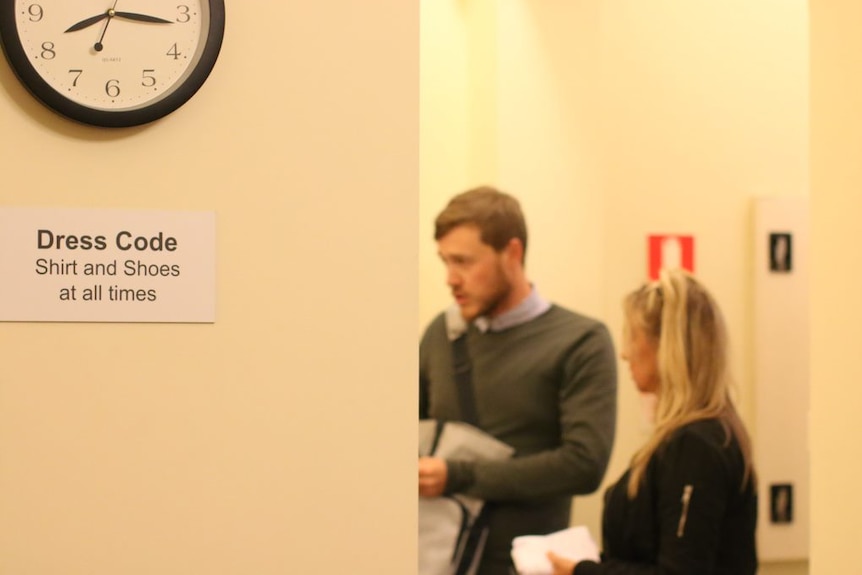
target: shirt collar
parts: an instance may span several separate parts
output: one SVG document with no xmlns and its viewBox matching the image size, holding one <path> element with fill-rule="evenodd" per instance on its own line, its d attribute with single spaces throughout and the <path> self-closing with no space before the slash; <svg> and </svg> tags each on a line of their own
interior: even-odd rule
<svg viewBox="0 0 862 575">
<path fill-rule="evenodd" d="M 536 289 L 532 287 L 529 295 L 515 307 L 495 317 L 480 316 L 473 321 L 481 333 L 502 331 L 527 322 L 546 312 L 551 306 L 550 302 L 539 295 Z M 464 319 L 456 303 L 445 310 L 447 335 L 450 340 L 454 340 L 467 331 L 468 325 Z"/>
</svg>

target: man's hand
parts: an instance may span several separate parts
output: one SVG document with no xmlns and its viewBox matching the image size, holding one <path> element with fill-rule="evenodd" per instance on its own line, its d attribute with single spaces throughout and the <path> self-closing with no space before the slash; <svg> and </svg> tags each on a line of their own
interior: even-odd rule
<svg viewBox="0 0 862 575">
<path fill-rule="evenodd" d="M 425 497 L 436 497 L 442 495 L 446 486 L 448 470 L 445 460 L 434 457 L 420 457 L 418 461 L 419 479 L 419 495 Z"/>
<path fill-rule="evenodd" d="M 554 553 L 549 551 L 547 556 L 551 563 L 553 568 L 553 575 L 572 575 L 577 563 L 559 556 Z"/>
</svg>

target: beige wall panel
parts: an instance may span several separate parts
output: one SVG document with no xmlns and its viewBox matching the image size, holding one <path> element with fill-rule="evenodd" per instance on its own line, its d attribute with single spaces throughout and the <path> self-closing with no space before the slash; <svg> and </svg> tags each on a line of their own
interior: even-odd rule
<svg viewBox="0 0 862 575">
<path fill-rule="evenodd" d="M 858 302 L 862 287 L 862 271 L 856 254 L 860 228 L 859 215 L 862 211 L 862 163 L 859 158 L 862 142 L 862 79 L 858 72 L 862 41 L 858 26 L 862 19 L 862 4 L 851 0 L 811 0 L 811 171 L 812 175 L 811 232 L 812 241 L 811 380 L 811 514 L 811 575 L 855 572 L 859 547 L 859 519 L 862 515 L 862 499 L 857 496 L 862 467 L 857 444 L 862 428 L 859 407 L 862 403 L 862 365 L 859 360 L 859 329 L 862 324 L 862 305 Z"/>
<path fill-rule="evenodd" d="M 12 575 L 277 574 L 348 570 L 354 573 L 409 572 L 415 568 L 413 435 L 393 432 L 414 427 L 416 345 L 409 336 L 416 326 L 416 215 L 418 211 L 418 5 L 388 0 L 380 2 L 300 3 L 228 3 L 225 43 L 213 74 L 195 98 L 171 116 L 146 127 L 112 131 L 76 125 L 54 116 L 24 92 L 5 63 L 0 64 L 0 163 L 3 169 L 0 200 L 5 205 L 215 210 L 217 217 L 217 320 L 211 325 L 0 324 L 0 573 Z"/>
</svg>

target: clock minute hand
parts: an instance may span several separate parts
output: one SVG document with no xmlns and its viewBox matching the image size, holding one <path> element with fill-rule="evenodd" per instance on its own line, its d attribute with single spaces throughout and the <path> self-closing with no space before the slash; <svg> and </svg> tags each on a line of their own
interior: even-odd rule
<svg viewBox="0 0 862 575">
<path fill-rule="evenodd" d="M 172 21 L 152 16 L 134 13 L 117 11 L 114 15 L 115 17 L 120 18 L 137 21 L 151 23 L 170 24 L 174 23 Z"/>
<path fill-rule="evenodd" d="M 65 33 L 81 30 L 108 18 L 108 13 L 102 13 L 102 14 L 95 16 L 87 18 L 75 24 L 66 30 L 65 29 Z"/>
</svg>

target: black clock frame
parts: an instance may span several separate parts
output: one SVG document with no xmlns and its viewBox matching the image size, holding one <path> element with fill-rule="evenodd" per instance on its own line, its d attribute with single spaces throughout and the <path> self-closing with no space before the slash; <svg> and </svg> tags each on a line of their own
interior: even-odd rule
<svg viewBox="0 0 862 575">
<path fill-rule="evenodd" d="M 209 0 L 209 29 L 203 50 L 191 73 L 182 80 L 182 84 L 163 98 L 140 108 L 113 111 L 90 108 L 70 100 L 55 90 L 38 74 L 27 56 L 18 36 L 15 9 L 15 0 L 0 0 L 0 44 L 8 62 L 18 78 L 36 99 L 54 111 L 72 120 L 94 126 L 113 128 L 131 127 L 148 123 L 172 113 L 192 98 L 208 78 L 218 58 L 223 40 L 225 24 L 225 11 L 224 0 Z"/>
</svg>

